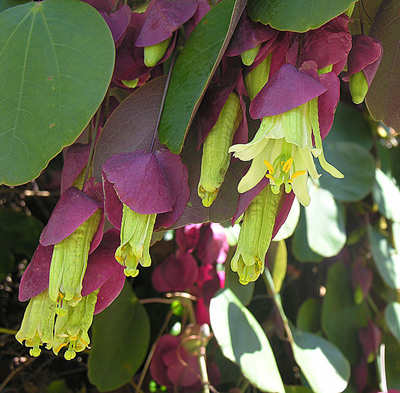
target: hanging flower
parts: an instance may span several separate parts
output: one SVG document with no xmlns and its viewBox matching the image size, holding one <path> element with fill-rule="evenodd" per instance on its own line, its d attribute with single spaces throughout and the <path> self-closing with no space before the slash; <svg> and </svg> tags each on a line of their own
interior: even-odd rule
<svg viewBox="0 0 400 393">
<path fill-rule="evenodd" d="M 304 64 L 303 72 L 286 63 L 269 81 L 251 103 L 250 108 L 250 113 L 253 118 L 263 118 L 260 128 L 252 141 L 246 144 L 231 146 L 230 151 L 238 158 L 244 161 L 252 161 L 251 167 L 238 185 L 238 191 L 242 193 L 252 189 L 265 175 L 270 181 L 272 192 L 278 193 L 282 184 L 287 194 L 293 190 L 301 205 L 308 206 L 310 199 L 307 189 L 307 183 L 308 173 L 315 181 L 320 176 L 316 170 L 313 157 L 318 157 L 322 168 L 337 178 L 344 177 L 338 170 L 326 162 L 323 152 L 320 124 L 322 123 L 325 136 L 327 127 L 332 125 L 334 108 L 338 99 L 329 90 L 336 89 L 335 81 L 337 77 L 332 72 L 319 77 L 313 64 Z M 329 93 L 320 103 L 318 97 L 325 93 Z M 320 120 L 323 116 L 332 117 L 332 121 L 326 119 Z M 321 82 L 326 82 L 327 88 Z"/>
</svg>

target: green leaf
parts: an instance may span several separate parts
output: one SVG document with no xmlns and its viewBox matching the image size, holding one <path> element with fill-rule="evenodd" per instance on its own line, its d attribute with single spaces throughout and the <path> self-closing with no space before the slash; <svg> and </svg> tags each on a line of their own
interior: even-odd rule
<svg viewBox="0 0 400 393">
<path fill-rule="evenodd" d="M 331 257 L 337 255 L 346 243 L 346 236 L 344 218 L 344 210 L 342 205 L 334 199 L 330 192 L 311 183 L 309 189 L 311 200 L 310 204 L 305 208 L 305 212 L 307 227 L 307 240 L 311 250 L 325 257 Z"/>
<path fill-rule="evenodd" d="M 269 24 L 274 28 L 280 30 L 285 30 L 297 32 L 305 32 L 311 29 L 316 29 L 330 20 L 346 11 L 355 0 L 282 0 L 278 1 L 270 0 L 248 0 L 248 14 L 252 20 L 265 24 Z"/>
<path fill-rule="evenodd" d="M 375 177 L 376 181 L 373 188 L 373 197 L 378 206 L 380 213 L 390 220 L 400 222 L 400 190 L 395 181 L 378 168 L 376 168 Z"/>
<path fill-rule="evenodd" d="M 9 273 L 12 273 L 15 268 L 15 263 L 21 262 L 14 257 L 17 255 L 23 256 L 30 259 L 32 256 L 38 244 L 40 234 L 44 226 L 36 219 L 23 213 L 3 208 L 4 209 L 0 209 L 0 280 Z"/>
<path fill-rule="evenodd" d="M 212 328 L 218 343 L 226 357 L 240 366 L 243 374 L 254 386 L 263 391 L 284 393 L 285 391 L 279 371 L 277 367 L 276 361 L 268 340 L 260 325 L 254 317 L 241 303 L 231 290 L 225 289 L 212 299 L 210 305 L 210 318 Z"/>
<path fill-rule="evenodd" d="M 344 174 L 344 178 L 338 179 L 323 171 L 318 162 L 317 163 L 318 172 L 322 174 L 319 182 L 321 187 L 331 192 L 335 199 L 344 202 L 355 202 L 361 200 L 371 192 L 374 182 L 375 160 L 369 151 L 365 148 L 356 143 L 350 142 L 338 142 L 332 143 L 328 141 L 324 142 L 324 151 L 327 161 L 339 170 Z"/>
<path fill-rule="evenodd" d="M 329 133 L 322 143 L 351 142 L 356 143 L 370 150 L 373 141 L 372 138 L 371 127 L 363 115 L 354 106 L 344 102 L 340 101 L 339 102 L 335 113 L 333 125 Z"/>
<path fill-rule="evenodd" d="M 393 303 L 388 304 L 385 310 L 385 317 L 386 323 L 390 331 L 394 337 L 395 337 L 399 344 L 400 344 L 400 304 L 396 302 L 391 302 Z"/>
<path fill-rule="evenodd" d="M 9 8 L 19 5 L 21 5 L 30 1 L 32 0 L 0 0 L 0 12 L 1 12 Z"/>
<path fill-rule="evenodd" d="M 315 298 L 310 298 L 304 301 L 299 309 L 297 316 L 296 325 L 298 329 L 312 333 L 316 333 L 321 329 L 321 325 L 320 321 L 321 317 L 321 305 L 319 300 Z"/>
<path fill-rule="evenodd" d="M 400 289 L 400 256 L 392 246 L 386 237 L 369 225 L 368 230 L 373 258 L 378 271 L 384 282 L 391 288 L 396 289 Z"/>
<path fill-rule="evenodd" d="M 232 271 L 230 264 L 227 259 L 225 266 L 225 288 L 230 289 L 243 305 L 245 306 L 249 305 L 253 297 L 255 284 L 254 282 L 251 282 L 246 285 L 241 284 L 239 281 L 239 277 L 237 273 Z"/>
<path fill-rule="evenodd" d="M 311 333 L 303 332 L 292 326 L 290 327 L 293 337 L 292 349 L 294 357 L 296 361 L 307 380 L 314 393 L 341 393 L 346 387 L 350 378 L 350 365 L 348 361 L 335 345 L 317 335 Z"/>
<path fill-rule="evenodd" d="M 300 205 L 297 199 L 295 198 L 288 216 L 286 220 L 279 230 L 278 232 L 273 239 L 273 241 L 278 241 L 289 238 L 291 236 L 292 236 L 298 223 L 300 216 Z"/>
<path fill-rule="evenodd" d="M 395 389 L 400 390 L 400 346 L 396 340 L 391 334 L 387 334 L 384 339 L 385 349 L 385 363 L 387 383 L 388 389 Z"/>
<path fill-rule="evenodd" d="M 137 371 L 143 362 L 147 354 L 150 338 L 150 325 L 147 313 L 132 290 L 131 286 L 127 282 L 121 293 L 113 303 L 102 312 L 94 317 L 93 328 L 93 343 L 89 358 L 89 380 L 101 391 L 107 391 L 117 389 L 129 381 Z"/>
<path fill-rule="evenodd" d="M 15 185 L 24 183 L 38 176 L 52 158 L 75 140 L 86 126 L 102 101 L 110 82 L 113 70 L 115 49 L 111 33 L 106 23 L 98 12 L 86 3 L 72 0 L 48 1 L 29 3 L 8 9 L 0 14 L 0 23 L 2 30 L 0 45 L 0 83 L 3 98 L 0 103 L 0 183 Z"/>
<path fill-rule="evenodd" d="M 383 55 L 378 70 L 367 94 L 366 99 L 366 103 L 370 113 L 375 120 L 381 121 L 388 126 L 393 127 L 396 131 L 400 131 L 400 116 L 398 112 L 398 103 L 400 100 L 400 58 L 398 55 L 398 50 L 400 30 L 400 20 L 399 16 L 400 0 L 384 0 L 379 8 L 370 31 L 370 36 L 379 39 L 383 45 Z"/>
<path fill-rule="evenodd" d="M 296 259 L 301 262 L 321 262 L 323 259 L 323 257 L 312 250 L 311 249 L 308 243 L 307 236 L 307 229 L 305 211 L 305 209 L 302 205 L 300 208 L 300 216 L 298 224 L 293 235 L 292 244 L 292 252 Z"/>
<path fill-rule="evenodd" d="M 275 293 L 279 293 L 281 289 L 282 284 L 285 278 L 287 270 L 287 250 L 285 241 L 283 240 L 277 242 L 271 242 L 270 246 L 268 250 L 267 257 L 270 268 L 271 273 L 273 280 L 275 289 Z"/>
<path fill-rule="evenodd" d="M 349 29 L 352 35 L 360 34 L 362 33 L 360 19 L 360 9 L 362 12 L 362 22 L 365 34 L 368 35 L 371 27 L 381 3 L 382 3 L 382 0 L 362 0 L 362 7 L 358 7 L 357 3 L 351 16 L 352 23 L 349 23 Z"/>
<path fill-rule="evenodd" d="M 246 4 L 246 0 L 223 0 L 212 8 L 202 19 L 190 36 L 178 58 L 172 73 L 159 130 L 159 138 L 161 143 L 166 144 L 173 153 L 180 153 L 185 138 L 207 87 L 222 57 L 244 8 Z"/>
<path fill-rule="evenodd" d="M 329 269 L 326 287 L 326 294 L 323 299 L 322 310 L 322 327 L 329 340 L 339 348 L 350 362 L 352 364 L 356 364 L 359 360 L 361 353 L 361 347 L 358 338 L 358 331 L 362 328 L 367 326 L 367 307 L 364 301 L 359 306 L 355 303 L 351 280 L 351 270 L 345 266 L 342 262 L 337 262 Z"/>
<path fill-rule="evenodd" d="M 298 385 L 288 386 L 290 385 L 285 385 L 285 392 L 288 393 L 312 393 L 312 392 L 309 388 L 302 386 Z"/>
</svg>

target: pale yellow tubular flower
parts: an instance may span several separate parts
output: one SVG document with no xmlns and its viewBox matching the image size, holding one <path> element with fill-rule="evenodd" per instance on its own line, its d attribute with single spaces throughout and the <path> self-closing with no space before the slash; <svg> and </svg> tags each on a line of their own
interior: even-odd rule
<svg viewBox="0 0 400 393">
<path fill-rule="evenodd" d="M 33 298 L 31 298 L 25 312 L 20 330 L 16 333 L 16 339 L 22 344 L 24 340 L 27 347 L 31 347 L 30 351 L 30 355 L 36 357 L 40 355 L 41 351 L 40 346 L 44 344 L 48 350 L 53 346 L 53 334 L 55 315 L 55 304 L 50 299 L 48 295 L 48 291 L 47 289 Z"/>
<path fill-rule="evenodd" d="M 123 203 L 123 215 L 121 227 L 121 244 L 116 251 L 115 256 L 116 260 L 123 266 L 125 267 L 124 273 L 128 276 L 134 277 L 139 274 L 139 270 L 137 268 L 139 264 L 145 267 L 149 267 L 151 264 L 151 259 L 149 251 L 151 239 L 156 219 L 156 214 L 141 214 L 133 211 Z"/>
<path fill-rule="evenodd" d="M 72 233 L 72 234 L 55 245 L 51 262 L 49 281 L 49 296 L 51 300 L 57 304 L 56 311 L 58 315 L 64 315 L 67 311 L 67 305 L 74 307 L 81 299 L 82 282 L 86 269 L 90 245 L 97 230 L 103 213 L 99 209 Z"/>
</svg>

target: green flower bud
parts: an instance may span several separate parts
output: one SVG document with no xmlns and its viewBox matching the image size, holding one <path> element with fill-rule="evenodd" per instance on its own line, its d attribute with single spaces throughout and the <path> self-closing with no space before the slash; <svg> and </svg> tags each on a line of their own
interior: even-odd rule
<svg viewBox="0 0 400 393">
<path fill-rule="evenodd" d="M 269 77 L 271 63 L 272 57 L 272 53 L 270 53 L 260 64 L 248 73 L 245 77 L 245 84 L 246 90 L 249 95 L 250 100 L 253 100 L 255 97 L 261 90 L 268 81 Z"/>
<path fill-rule="evenodd" d="M 253 200 L 245 211 L 243 221 L 240 232 L 236 251 L 231 261 L 231 269 L 239 274 L 239 282 L 244 285 L 256 280 L 264 270 L 264 260 L 270 244 L 275 223 L 275 218 L 278 211 L 279 204 L 283 190 L 276 194 L 272 192 L 271 187 L 265 187 Z"/>
<path fill-rule="evenodd" d="M 62 316 L 58 316 L 56 320 L 53 347 L 53 352 L 57 355 L 61 348 L 68 346 L 68 348 L 64 355 L 65 359 L 68 360 L 75 358 L 77 352 L 83 351 L 85 348 L 89 348 L 90 340 L 88 332 L 93 320 L 93 315 L 99 290 L 96 290 L 83 298 L 75 307 L 70 308 L 66 314 Z"/>
<path fill-rule="evenodd" d="M 331 72 L 333 69 L 333 65 L 331 64 L 323 68 L 317 70 L 318 74 L 319 75 L 320 75 Z"/>
<path fill-rule="evenodd" d="M 66 305 L 73 307 L 81 300 L 82 281 L 87 267 L 87 261 L 91 243 L 100 223 L 102 213 L 99 208 L 95 213 L 75 230 L 72 234 L 55 245 L 51 262 L 49 280 L 49 296 L 51 300 L 57 304 L 56 313 L 64 316 L 67 311 Z"/>
<path fill-rule="evenodd" d="M 355 104 L 359 104 L 363 102 L 369 88 L 367 80 L 363 71 L 360 71 L 355 74 L 351 75 L 350 74 L 349 80 L 350 94 L 351 92 L 352 99 Z"/>
<path fill-rule="evenodd" d="M 216 198 L 220 188 L 223 182 L 230 163 L 230 158 L 229 148 L 231 144 L 235 133 L 243 117 L 242 111 L 239 98 L 236 93 L 231 93 L 223 107 L 216 123 L 208 135 L 203 144 L 203 151 L 201 167 L 201 173 L 198 188 L 198 194 L 201 199 L 204 206 L 208 207 L 213 203 Z"/>
<path fill-rule="evenodd" d="M 136 88 L 137 85 L 139 80 L 137 77 L 136 79 L 132 80 L 123 80 L 121 81 L 124 85 L 125 86 L 129 88 Z"/>
<path fill-rule="evenodd" d="M 172 36 L 165 40 L 160 42 L 156 44 L 145 47 L 144 48 L 144 62 L 147 67 L 153 67 L 161 60 L 165 53 L 171 41 L 172 37 Z"/>
<path fill-rule="evenodd" d="M 22 344 L 24 340 L 27 347 L 31 347 L 30 351 L 30 355 L 36 357 L 40 355 L 41 351 L 40 346 L 45 343 L 47 349 L 51 348 L 53 344 L 53 331 L 55 315 L 55 306 L 48 296 L 48 291 L 47 289 L 30 300 L 25 312 L 21 326 L 15 337 Z"/>
<path fill-rule="evenodd" d="M 241 58 L 244 65 L 248 66 L 252 65 L 260 50 L 261 46 L 261 44 L 260 43 L 257 47 L 250 49 L 242 53 L 241 54 Z"/>
<path fill-rule="evenodd" d="M 134 277 L 137 276 L 139 272 L 137 268 L 139 264 L 145 267 L 149 267 L 151 264 L 151 260 L 149 251 L 151 239 L 157 214 L 141 214 L 134 211 L 124 204 L 123 207 L 123 214 L 121 228 L 121 244 L 116 251 L 115 256 L 116 260 L 123 266 L 125 266 L 125 275 Z"/>
</svg>

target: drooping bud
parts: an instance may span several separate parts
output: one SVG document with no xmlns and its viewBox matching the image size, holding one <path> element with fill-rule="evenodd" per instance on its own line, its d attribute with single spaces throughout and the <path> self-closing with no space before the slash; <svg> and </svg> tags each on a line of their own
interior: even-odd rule
<svg viewBox="0 0 400 393">
<path fill-rule="evenodd" d="M 359 72 L 349 76 L 349 86 L 352 99 L 355 104 L 359 104 L 363 102 L 369 88 L 367 80 L 365 75 L 363 71 L 359 71 Z"/>
<path fill-rule="evenodd" d="M 118 248 L 115 254 L 115 258 L 121 265 L 125 267 L 125 271 L 126 276 L 136 277 L 139 272 L 137 268 L 139 264 L 145 267 L 151 266 L 151 260 L 149 251 L 150 243 L 156 218 L 156 214 L 140 214 L 130 209 L 127 205 L 123 204 L 123 214 L 121 226 L 121 244 Z"/>
<path fill-rule="evenodd" d="M 137 87 L 139 80 L 137 77 L 136 79 L 130 80 L 122 80 L 123 85 L 129 88 L 133 88 L 132 89 Z"/>
<path fill-rule="evenodd" d="M 91 216 L 70 235 L 55 245 L 50 268 L 49 285 L 49 296 L 52 301 L 57 303 L 57 307 L 56 311 L 58 315 L 64 315 L 67 311 L 67 304 L 74 307 L 81 299 L 82 282 L 86 269 L 90 245 L 98 229 L 102 216 L 102 211 L 99 209 Z"/>
<path fill-rule="evenodd" d="M 62 348 L 68 346 L 68 348 L 64 355 L 66 360 L 71 360 L 76 356 L 76 352 L 80 352 L 89 347 L 90 339 L 88 335 L 88 331 L 92 323 L 95 306 L 99 289 L 82 298 L 79 304 L 69 309 L 67 313 L 62 316 L 58 316 L 56 320 L 53 347 L 53 352 L 57 355 Z"/>
<path fill-rule="evenodd" d="M 236 93 L 231 93 L 228 98 L 222 109 L 219 117 L 216 123 L 208 135 L 203 145 L 203 151 L 201 167 L 201 174 L 198 187 L 198 194 L 202 200 L 203 206 L 208 207 L 213 203 L 216 198 L 220 188 L 223 182 L 230 163 L 230 155 L 228 151 L 233 139 L 235 133 L 241 121 L 243 116 L 239 98 Z"/>
<path fill-rule="evenodd" d="M 259 44 L 259 45 L 251 49 L 247 50 L 240 55 L 243 63 L 244 65 L 248 66 L 252 65 L 260 50 L 261 46 L 261 44 Z"/>
<path fill-rule="evenodd" d="M 154 67 L 162 58 L 166 52 L 167 49 L 171 41 L 172 37 L 172 36 L 165 40 L 153 45 L 148 46 L 144 47 L 144 62 L 147 67 Z"/>
<path fill-rule="evenodd" d="M 41 351 L 40 346 L 45 344 L 47 349 L 51 348 L 53 344 L 53 331 L 55 315 L 55 306 L 48 296 L 48 291 L 47 289 L 33 298 L 31 298 L 24 315 L 20 330 L 16 333 L 16 339 L 22 344 L 24 340 L 27 347 L 32 347 L 30 350 L 30 355 L 36 357 L 40 355 Z"/>
<path fill-rule="evenodd" d="M 236 251 L 231 261 L 231 266 L 232 270 L 238 273 L 240 283 L 245 285 L 257 279 L 264 270 L 264 261 L 271 240 L 274 227 L 276 214 L 277 214 L 282 193 L 282 187 L 278 194 L 273 193 L 270 187 L 265 187 L 253 200 L 245 211 Z"/>
<path fill-rule="evenodd" d="M 245 76 L 245 84 L 246 90 L 249 95 L 250 100 L 252 101 L 265 85 L 268 82 L 272 57 L 272 53 L 270 53 L 265 59 Z"/>
</svg>

